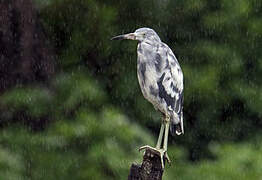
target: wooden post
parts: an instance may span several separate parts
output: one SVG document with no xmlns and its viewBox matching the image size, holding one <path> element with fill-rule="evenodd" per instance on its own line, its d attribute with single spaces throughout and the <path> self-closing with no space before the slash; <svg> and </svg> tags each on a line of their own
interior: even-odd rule
<svg viewBox="0 0 262 180">
<path fill-rule="evenodd" d="M 149 149 L 146 149 L 145 153 L 144 153 L 142 165 L 132 164 L 128 178 L 128 180 L 162 180 L 163 171 L 159 154 Z"/>
</svg>

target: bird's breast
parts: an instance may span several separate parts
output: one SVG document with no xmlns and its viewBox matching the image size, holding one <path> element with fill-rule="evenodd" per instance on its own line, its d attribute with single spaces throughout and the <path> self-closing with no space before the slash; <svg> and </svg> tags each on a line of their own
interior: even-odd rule
<svg viewBox="0 0 262 180">
<path fill-rule="evenodd" d="M 155 104 L 158 91 L 157 81 L 159 76 L 153 67 L 149 64 L 145 62 L 138 62 L 137 70 L 137 74 L 139 83 L 143 96 L 152 103 Z"/>
</svg>

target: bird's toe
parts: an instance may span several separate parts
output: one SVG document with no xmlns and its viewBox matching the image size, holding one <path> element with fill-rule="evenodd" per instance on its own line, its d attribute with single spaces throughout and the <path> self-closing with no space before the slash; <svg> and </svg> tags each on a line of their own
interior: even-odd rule
<svg viewBox="0 0 262 180">
<path fill-rule="evenodd" d="M 141 147 L 140 146 L 139 151 L 146 150 L 146 151 L 149 150 L 150 152 L 155 154 L 159 156 L 161 163 L 162 168 L 164 169 L 164 162 L 166 161 L 170 164 L 171 162 L 169 157 L 167 153 L 167 150 L 163 149 L 159 149 L 152 147 L 148 145 L 146 145 Z"/>
</svg>

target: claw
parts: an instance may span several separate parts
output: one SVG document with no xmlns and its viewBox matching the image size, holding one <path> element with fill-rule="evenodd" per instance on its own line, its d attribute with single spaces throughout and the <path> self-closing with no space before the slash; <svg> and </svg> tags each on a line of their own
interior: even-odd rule
<svg viewBox="0 0 262 180">
<path fill-rule="evenodd" d="M 154 150 L 156 149 L 148 145 L 144 145 L 146 146 L 143 146 L 139 148 L 139 152 L 145 149 L 150 149 Z"/>
<path fill-rule="evenodd" d="M 171 161 L 166 151 L 165 153 L 165 157 L 169 165 L 170 163 L 171 165 Z"/>
<path fill-rule="evenodd" d="M 171 162 L 167 154 L 167 151 L 163 149 L 160 149 L 154 148 L 148 145 L 144 145 L 146 146 L 143 146 L 139 148 L 139 152 L 143 150 L 149 149 L 151 150 L 160 156 L 161 163 L 162 167 L 163 170 L 164 168 L 164 159 L 165 157 L 165 161 L 166 159 L 169 164 L 171 163 Z"/>
</svg>

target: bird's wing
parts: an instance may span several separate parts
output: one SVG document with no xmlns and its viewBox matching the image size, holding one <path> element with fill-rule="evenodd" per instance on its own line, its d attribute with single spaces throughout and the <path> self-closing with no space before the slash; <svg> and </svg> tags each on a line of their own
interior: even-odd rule
<svg viewBox="0 0 262 180">
<path fill-rule="evenodd" d="M 179 135 L 184 133 L 183 122 L 183 74 L 179 64 L 175 56 L 172 51 L 168 46 L 164 44 L 165 46 L 166 53 L 163 57 L 166 62 L 165 61 L 165 66 L 163 70 L 163 72 L 158 82 L 159 92 L 159 94 L 160 98 L 164 99 L 168 107 L 168 111 L 171 112 L 171 124 L 170 129 L 172 134 L 177 133 L 175 134 Z"/>
<path fill-rule="evenodd" d="M 167 104 L 170 111 L 174 111 L 178 116 L 181 116 L 183 101 L 183 74 L 179 64 L 175 56 L 171 50 L 167 45 L 165 45 L 166 53 L 163 60 L 165 60 L 165 66 L 163 70 L 163 72 L 158 82 L 159 89 L 159 93 L 160 97 L 164 99 Z"/>
</svg>

